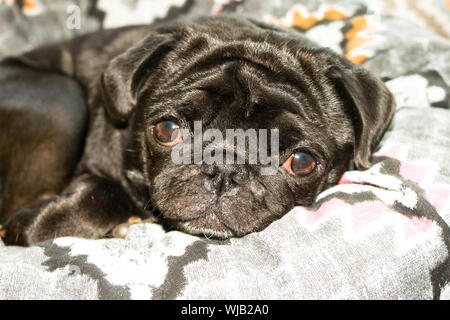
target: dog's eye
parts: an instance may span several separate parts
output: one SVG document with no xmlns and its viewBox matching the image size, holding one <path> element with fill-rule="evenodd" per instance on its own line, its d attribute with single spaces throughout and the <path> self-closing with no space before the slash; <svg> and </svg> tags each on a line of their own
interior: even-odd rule
<svg viewBox="0 0 450 320">
<path fill-rule="evenodd" d="M 172 121 L 161 121 L 155 125 L 154 131 L 154 135 L 157 141 L 161 144 L 165 146 L 173 146 L 177 144 L 182 140 L 181 131 L 179 126 L 176 122 Z"/>
<path fill-rule="evenodd" d="M 313 156 L 305 152 L 296 152 L 282 165 L 290 174 L 295 175 L 303 176 L 307 175 L 313 171 L 316 165 L 316 161 Z"/>
</svg>

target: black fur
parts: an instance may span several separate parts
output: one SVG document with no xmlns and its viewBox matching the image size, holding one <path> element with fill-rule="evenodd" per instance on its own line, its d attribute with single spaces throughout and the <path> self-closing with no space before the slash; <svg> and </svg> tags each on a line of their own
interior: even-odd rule
<svg viewBox="0 0 450 320">
<path fill-rule="evenodd" d="M 0 69 L 0 180 L 2 204 L 0 222 L 4 222 L 5 244 L 31 245 L 57 236 L 102 237 L 131 216 L 147 217 L 156 211 L 165 225 L 190 233 L 225 238 L 244 235 L 262 229 L 296 205 L 310 205 L 319 192 L 336 184 L 352 159 L 360 170 L 370 167 L 370 157 L 390 123 L 395 107 L 393 97 L 382 82 L 363 69 L 324 49 L 316 48 L 299 34 L 240 18 L 223 16 L 198 20 L 110 30 L 80 37 L 65 43 L 48 46 L 1 62 Z M 314 155 L 317 162 L 315 170 L 307 176 L 294 176 L 280 168 L 276 175 L 264 176 L 259 173 L 260 165 L 217 166 L 212 170 L 199 164 L 175 165 L 170 159 L 171 149 L 158 144 L 153 137 L 154 124 L 163 119 L 176 119 L 189 129 L 197 119 L 203 122 L 205 129 L 280 129 L 280 165 L 296 150 L 304 150 Z M 206 188 L 207 183 L 219 177 L 227 187 L 223 190 Z M 239 191 L 233 196 L 223 195 L 233 187 Z M 246 179 L 231 179 L 238 174 Z"/>
</svg>

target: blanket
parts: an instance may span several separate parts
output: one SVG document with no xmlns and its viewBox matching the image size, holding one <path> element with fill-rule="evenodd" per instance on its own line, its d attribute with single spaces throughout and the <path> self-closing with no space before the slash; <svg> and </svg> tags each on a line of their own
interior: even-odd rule
<svg viewBox="0 0 450 320">
<path fill-rule="evenodd" d="M 148 223 L 133 225 L 125 239 L 108 239 L 90 240 L 68 237 L 54 239 L 29 248 L 7 247 L 0 242 L 0 299 L 450 299 L 450 41 L 434 33 L 405 20 L 373 13 L 363 1 L 289 1 L 225 0 L 117 1 L 114 6 L 104 1 L 46 1 L 42 0 L 24 1 L 19 6 L 13 1 L 3 0 L 0 5 L 0 57 L 19 53 L 46 42 L 70 38 L 78 34 L 126 24 L 146 23 L 184 16 L 233 12 L 253 17 L 306 34 L 310 39 L 343 55 L 355 63 L 360 64 L 383 79 L 396 97 L 398 107 L 392 124 L 373 157 L 373 166 L 365 171 L 348 171 L 342 177 L 339 184 L 321 193 L 311 207 L 297 207 L 262 231 L 240 238 L 218 241 L 189 235 L 176 231 L 165 231 L 160 225 Z M 66 10 L 69 5 L 79 9 L 81 20 L 80 28 L 67 29 L 67 20 L 75 11 Z"/>
</svg>

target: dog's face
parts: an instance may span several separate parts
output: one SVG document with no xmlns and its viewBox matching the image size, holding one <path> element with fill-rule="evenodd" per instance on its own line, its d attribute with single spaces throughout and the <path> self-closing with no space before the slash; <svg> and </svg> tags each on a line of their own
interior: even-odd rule
<svg viewBox="0 0 450 320">
<path fill-rule="evenodd" d="M 131 145 L 140 152 L 133 160 L 144 176 L 151 203 L 161 214 L 166 223 L 189 233 L 224 238 L 243 235 L 260 230 L 289 211 L 295 205 L 310 205 L 320 191 L 337 183 L 352 159 L 359 168 L 368 168 L 371 154 L 389 125 L 394 107 L 392 96 L 381 82 L 363 70 L 326 50 L 306 48 L 304 41 L 289 34 L 244 20 L 232 18 L 210 18 L 195 24 L 183 24 L 157 30 L 140 44 L 114 59 L 103 74 L 102 85 L 106 109 L 111 119 L 128 123 Z M 230 129 L 235 129 L 234 133 L 244 133 L 244 149 L 239 149 L 238 140 L 228 139 Z M 269 161 L 262 161 L 264 155 L 272 156 Z M 183 159 L 176 158 L 182 153 Z"/>
</svg>

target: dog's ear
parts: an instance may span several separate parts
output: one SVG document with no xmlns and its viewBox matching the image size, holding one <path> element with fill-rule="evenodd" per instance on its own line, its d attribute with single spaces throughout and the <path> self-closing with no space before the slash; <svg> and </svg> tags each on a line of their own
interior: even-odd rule
<svg viewBox="0 0 450 320">
<path fill-rule="evenodd" d="M 114 122 L 124 124 L 132 113 L 136 104 L 137 96 L 140 87 L 143 82 L 151 73 L 152 69 L 156 68 L 161 58 L 171 49 L 171 45 L 174 41 L 170 33 L 158 33 L 154 32 L 138 44 L 111 60 L 101 76 L 101 90 L 104 101 L 104 105 L 108 115 Z"/>
<path fill-rule="evenodd" d="M 350 111 L 355 130 L 354 163 L 359 170 L 364 170 L 371 167 L 371 155 L 381 140 L 384 134 L 388 130 L 395 111 L 395 99 L 383 82 L 362 68 L 355 65 L 348 64 L 347 66 L 338 67 L 332 66 L 328 72 L 335 85 L 337 91 Z"/>
</svg>

